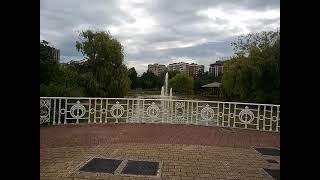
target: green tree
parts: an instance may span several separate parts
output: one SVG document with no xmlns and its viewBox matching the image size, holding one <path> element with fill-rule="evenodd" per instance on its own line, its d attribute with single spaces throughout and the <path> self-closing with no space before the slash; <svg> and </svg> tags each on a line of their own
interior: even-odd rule
<svg viewBox="0 0 320 180">
<path fill-rule="evenodd" d="M 254 48 L 261 50 L 261 51 L 272 46 L 275 42 L 280 40 L 280 31 L 262 31 L 264 32 L 250 33 L 246 35 L 243 35 L 238 38 L 237 41 L 231 43 L 235 52 L 235 55 L 239 57 L 240 56 L 248 56 L 253 47 Z"/>
<path fill-rule="evenodd" d="M 265 103 L 280 103 L 280 32 L 263 32 L 259 34 L 250 34 L 247 36 L 240 38 L 237 43 L 234 43 L 236 51 L 236 56 L 224 65 L 224 73 L 222 77 L 222 91 L 224 96 L 230 100 L 255 101 Z"/>
<path fill-rule="evenodd" d="M 161 87 L 163 83 L 163 81 L 162 83 L 160 77 L 157 76 L 151 72 L 144 72 L 140 78 L 139 76 L 140 85 L 141 83 L 141 88 L 146 89 L 157 89 L 161 88 Z"/>
<path fill-rule="evenodd" d="M 128 71 L 128 75 L 130 79 L 131 83 L 131 89 L 134 89 L 138 87 L 138 82 L 137 73 L 134 67 L 130 68 Z"/>
<path fill-rule="evenodd" d="M 188 75 L 183 73 L 179 73 L 171 79 L 169 81 L 169 87 L 173 89 L 173 91 L 177 93 L 177 94 L 184 95 L 188 95 L 193 94 L 193 78 Z"/>
<path fill-rule="evenodd" d="M 194 81 L 194 91 L 196 92 L 200 92 L 202 90 L 201 87 L 202 86 L 216 81 L 219 82 L 220 82 L 218 78 L 219 77 L 215 77 L 207 71 L 208 72 L 200 73 L 196 78 L 195 76 L 193 83 Z"/>
<path fill-rule="evenodd" d="M 123 63 L 123 48 L 120 42 L 116 39 L 111 36 L 109 32 L 97 31 L 99 32 L 95 32 L 88 30 L 81 32 L 79 36 L 81 40 L 76 42 L 76 46 L 77 50 L 81 52 L 87 58 L 88 72 L 92 73 L 95 80 L 96 90 L 94 96 L 107 97 L 122 97 L 128 93 L 129 86 L 130 82 L 128 75 L 127 67 Z"/>
<path fill-rule="evenodd" d="M 40 42 L 40 84 L 44 84 L 48 85 L 51 82 L 57 80 L 57 79 L 59 75 L 59 66 L 57 62 L 53 60 L 53 57 L 51 51 L 52 46 L 49 46 L 49 42 L 42 40 L 44 41 Z"/>
</svg>

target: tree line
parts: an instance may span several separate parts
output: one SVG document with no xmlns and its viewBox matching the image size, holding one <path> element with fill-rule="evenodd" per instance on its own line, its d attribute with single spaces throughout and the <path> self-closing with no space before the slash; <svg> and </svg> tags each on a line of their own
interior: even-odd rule
<svg viewBox="0 0 320 180">
<path fill-rule="evenodd" d="M 127 69 L 123 61 L 123 48 L 120 42 L 108 33 L 100 31 L 96 32 L 90 30 L 79 33 L 80 40 L 76 42 L 75 48 L 84 55 L 86 61 L 83 63 L 60 64 L 53 60 L 50 44 L 45 41 L 40 42 L 40 96 L 74 96 L 97 97 L 123 97 L 127 94 L 129 89 L 137 89 L 135 88 L 160 90 L 163 85 L 166 71 L 157 76 L 150 72 L 144 72 L 141 76 L 137 76 L 137 73 L 134 67 Z M 280 103 L 280 31 L 268 32 L 254 33 L 239 37 L 239 39 L 231 44 L 234 48 L 234 56 L 224 64 L 224 74 L 216 77 L 206 72 L 200 74 L 194 78 L 178 72 L 169 72 L 169 85 L 176 94 L 198 94 L 203 90 L 200 86 L 217 81 L 222 83 L 221 92 L 221 97 L 230 101 L 245 101 L 267 103 Z"/>
<path fill-rule="evenodd" d="M 81 32 L 79 36 L 80 40 L 76 42 L 76 48 L 85 56 L 86 60 L 83 64 L 72 63 L 63 65 L 54 61 L 51 52 L 51 48 L 48 42 L 44 41 L 40 42 L 40 96 L 74 96 L 97 97 L 122 97 L 127 95 L 130 85 L 130 80 L 129 80 L 127 67 L 123 64 L 123 48 L 119 41 L 114 38 L 107 32 L 94 32 L 89 30 L 87 31 Z"/>
<path fill-rule="evenodd" d="M 222 77 L 222 96 L 230 100 L 255 102 L 272 103 L 280 104 L 280 30 L 275 32 L 266 32 L 249 34 L 245 36 L 241 36 L 237 41 L 232 44 L 236 55 L 224 65 L 224 73 Z"/>
<path fill-rule="evenodd" d="M 220 98 L 230 101 L 242 101 L 268 103 L 280 103 L 280 31 L 270 31 L 268 32 L 252 33 L 244 36 L 240 36 L 237 41 L 236 41 L 231 44 L 234 49 L 234 55 L 224 63 L 224 73 L 216 78 L 208 72 L 200 73 L 197 77 L 192 77 L 175 71 L 172 75 L 169 71 L 169 86 L 178 94 L 183 94 L 188 95 L 195 94 L 199 94 L 205 90 L 200 87 L 213 82 L 221 82 L 220 93 Z M 159 77 L 149 72 L 143 73 L 141 77 L 137 77 L 137 74 L 134 68 L 129 69 L 129 75 L 132 82 L 131 88 L 154 89 L 159 89 L 163 85 L 165 72 L 163 72 Z"/>
</svg>

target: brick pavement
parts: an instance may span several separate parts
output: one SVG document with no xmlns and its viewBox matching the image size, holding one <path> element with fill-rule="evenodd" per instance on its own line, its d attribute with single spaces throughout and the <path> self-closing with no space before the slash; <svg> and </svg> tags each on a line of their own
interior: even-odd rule
<svg viewBox="0 0 320 180">
<path fill-rule="evenodd" d="M 280 133 L 254 130 L 240 129 L 229 129 L 218 127 L 212 127 L 189 125 L 161 124 L 105 124 L 91 125 L 86 124 L 82 125 L 67 125 L 53 126 L 46 128 L 40 128 L 40 148 L 75 146 L 87 146 L 114 143 L 132 143 L 163 144 L 179 144 L 204 145 L 228 147 L 247 148 L 254 146 L 263 146 L 280 147 Z"/>
<path fill-rule="evenodd" d="M 263 157 L 253 149 L 249 147 L 253 145 L 260 146 L 262 145 L 275 147 L 279 147 L 279 134 L 246 130 L 235 130 L 233 133 L 228 130 L 219 128 L 181 125 L 162 125 L 122 124 L 120 125 L 69 126 L 65 126 L 45 128 L 40 129 L 41 140 L 40 177 L 45 180 L 55 179 L 74 180 L 97 179 L 158 179 L 156 178 L 130 177 L 118 175 L 98 174 L 84 173 L 77 170 L 89 159 L 95 157 L 101 157 L 123 159 L 150 160 L 158 161 L 162 164 L 161 173 L 161 179 L 273 179 L 261 169 L 263 168 L 275 168 L 279 169 L 279 164 L 268 163 L 266 160 L 272 158 L 280 162 L 280 157 Z M 246 141 L 241 139 L 246 137 Z M 237 138 L 232 141 L 231 138 Z M 96 138 L 89 138 L 92 136 Z"/>
</svg>

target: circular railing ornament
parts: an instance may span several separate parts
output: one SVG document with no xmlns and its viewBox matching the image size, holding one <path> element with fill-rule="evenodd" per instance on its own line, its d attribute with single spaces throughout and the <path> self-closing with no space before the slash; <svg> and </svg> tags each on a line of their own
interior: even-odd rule
<svg viewBox="0 0 320 180">
<path fill-rule="evenodd" d="M 120 105 L 118 101 L 117 101 L 115 105 L 112 106 L 110 110 L 110 114 L 115 118 L 119 118 L 123 116 L 122 115 L 124 114 L 124 109 L 122 105 Z"/>
<path fill-rule="evenodd" d="M 180 120 L 184 118 L 185 104 L 184 102 L 176 102 L 175 108 L 176 110 L 176 117 L 179 121 Z"/>
<path fill-rule="evenodd" d="M 42 99 L 40 101 L 40 124 L 42 124 L 46 122 L 49 122 L 50 120 L 49 116 L 50 110 L 50 100 L 46 100 Z"/>
<path fill-rule="evenodd" d="M 152 118 L 157 118 L 159 116 L 160 112 L 160 110 L 158 106 L 154 104 L 156 103 L 152 102 L 152 106 L 151 104 L 147 109 L 147 115 Z"/>
<path fill-rule="evenodd" d="M 214 111 L 208 104 L 201 110 L 200 115 L 201 116 L 203 121 L 209 121 L 213 119 L 214 117 Z"/>
<path fill-rule="evenodd" d="M 254 115 L 252 111 L 247 107 L 249 106 L 246 106 L 245 109 L 242 110 L 239 114 L 239 118 L 242 123 L 246 124 L 250 124 L 254 119 Z"/>
<path fill-rule="evenodd" d="M 85 114 L 86 109 L 81 103 L 80 105 L 80 101 L 77 101 L 76 104 L 73 105 L 70 109 L 70 113 L 73 118 L 82 118 Z"/>
</svg>

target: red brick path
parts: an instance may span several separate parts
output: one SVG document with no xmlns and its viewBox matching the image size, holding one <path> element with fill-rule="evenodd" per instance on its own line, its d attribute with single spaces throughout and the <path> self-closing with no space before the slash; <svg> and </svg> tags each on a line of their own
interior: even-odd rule
<svg viewBox="0 0 320 180">
<path fill-rule="evenodd" d="M 243 148 L 248 148 L 255 146 L 280 147 L 280 133 L 241 129 L 229 129 L 218 127 L 210 127 L 190 125 L 157 124 L 109 124 L 87 125 L 63 125 L 40 128 L 40 149 L 44 150 L 45 148 L 59 147 L 82 146 L 90 146 L 114 143 L 135 143 L 168 144 L 184 144 L 217 146 Z"/>
</svg>

